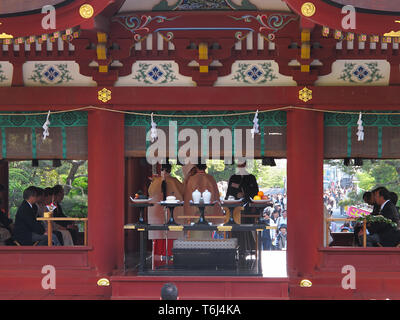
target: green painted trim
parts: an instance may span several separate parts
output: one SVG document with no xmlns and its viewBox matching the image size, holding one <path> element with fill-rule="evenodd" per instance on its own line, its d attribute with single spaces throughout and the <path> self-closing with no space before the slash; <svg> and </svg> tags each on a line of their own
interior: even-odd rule
<svg viewBox="0 0 400 320">
<path fill-rule="evenodd" d="M 7 149 L 6 136 L 5 127 L 1 127 L 2 141 L 2 158 L 5 159 L 7 155 Z"/>
<path fill-rule="evenodd" d="M 382 127 L 378 127 L 378 158 L 382 158 Z"/>
<path fill-rule="evenodd" d="M 353 127 L 349 126 L 347 128 L 347 157 L 351 157 L 352 145 L 352 128 Z"/>
<path fill-rule="evenodd" d="M 20 112 L 0 112 L 0 127 L 24 127 L 37 128 L 42 127 L 46 120 L 48 114 L 39 115 L 35 115 L 33 112 L 32 115 L 22 115 L 24 116 L 16 115 Z M 50 119 L 51 127 L 83 127 L 88 125 L 87 115 L 87 111 L 72 111 L 74 112 L 56 113 L 51 115 Z M 2 113 L 15 113 L 15 116 L 11 115 L 2 115 Z M 23 112 L 22 113 L 27 114 L 27 112 Z"/>
<path fill-rule="evenodd" d="M 66 159 L 67 155 L 67 151 L 66 134 L 66 128 L 64 127 L 61 128 L 62 132 L 62 153 L 63 159 Z"/>
<path fill-rule="evenodd" d="M 35 128 L 31 128 L 31 133 L 32 149 L 32 157 L 33 159 L 37 159 L 37 148 L 36 135 Z"/>
<path fill-rule="evenodd" d="M 368 113 L 385 113 L 377 115 L 371 114 L 363 114 L 362 117 L 364 127 L 396 127 L 400 125 L 400 115 L 392 115 L 392 113 L 398 113 L 398 111 L 391 111 L 387 112 L 377 111 L 368 111 Z M 324 126 L 357 126 L 357 122 L 359 117 L 359 111 L 352 111 L 358 114 L 334 113 L 324 113 Z"/>
<path fill-rule="evenodd" d="M 265 143 L 264 130 L 264 126 L 260 126 L 261 141 L 260 143 L 261 145 L 260 149 L 261 147 L 260 153 L 261 157 L 264 157 L 265 153 Z"/>
<path fill-rule="evenodd" d="M 171 115 L 171 117 L 158 117 L 156 112 L 154 112 L 154 120 L 157 124 L 157 126 L 164 126 L 168 127 L 170 121 L 177 121 L 178 126 L 201 127 L 205 128 L 210 127 L 232 127 L 245 126 L 252 127 L 253 125 L 254 114 L 242 115 L 244 111 L 217 111 L 213 112 L 209 111 L 199 111 L 195 112 L 191 111 L 162 111 L 158 114 Z M 259 113 L 259 125 L 283 127 L 287 125 L 286 111 L 272 111 L 274 112 Z M 149 121 L 148 116 L 144 115 L 139 115 L 125 114 L 125 126 L 147 126 Z M 232 116 L 198 117 L 201 115 L 234 115 Z M 187 116 L 183 118 L 175 118 L 174 115 Z"/>
</svg>

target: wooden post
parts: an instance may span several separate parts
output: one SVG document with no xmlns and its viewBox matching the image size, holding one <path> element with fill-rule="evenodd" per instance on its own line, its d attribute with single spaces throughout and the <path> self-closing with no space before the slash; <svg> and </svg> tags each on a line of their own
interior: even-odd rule
<svg viewBox="0 0 400 320">
<path fill-rule="evenodd" d="M 95 110 L 97 111 L 88 111 L 88 179 L 89 183 L 88 200 L 88 217 L 90 221 L 88 243 L 94 248 L 89 253 L 89 260 L 91 267 L 95 267 L 99 275 L 109 274 L 115 269 L 122 269 L 124 265 L 124 204 L 126 197 L 124 186 L 124 168 L 125 164 L 124 157 L 124 115 L 117 113 Z"/>
<path fill-rule="evenodd" d="M 87 246 L 88 232 L 87 224 L 87 220 L 85 220 L 84 223 L 84 246 Z"/>
<path fill-rule="evenodd" d="M 48 225 L 47 231 L 48 233 L 48 246 L 51 247 L 52 245 L 52 221 L 49 220 L 47 221 Z"/>
<path fill-rule="evenodd" d="M 323 226 L 324 221 L 323 208 L 323 171 L 324 149 L 324 117 L 322 113 L 302 110 L 289 110 L 287 114 L 287 129 L 286 133 L 287 147 L 287 190 L 288 232 L 296 237 L 288 237 L 287 244 L 287 273 L 294 285 L 298 286 L 297 278 L 312 277 L 319 262 L 319 247 L 324 243 Z M 304 229 L 304 221 L 313 221 Z"/>
</svg>

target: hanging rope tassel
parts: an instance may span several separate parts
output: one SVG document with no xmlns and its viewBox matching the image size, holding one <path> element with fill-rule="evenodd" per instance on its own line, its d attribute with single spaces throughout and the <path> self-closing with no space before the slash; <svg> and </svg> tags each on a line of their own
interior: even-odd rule
<svg viewBox="0 0 400 320">
<path fill-rule="evenodd" d="M 50 123 L 49 119 L 50 115 L 50 111 L 49 109 L 46 120 L 42 127 L 44 129 L 43 134 L 43 142 L 49 135 L 49 129 L 48 131 Z"/>
<path fill-rule="evenodd" d="M 153 142 L 158 139 L 156 124 L 153 120 L 153 113 L 151 113 L 151 130 L 150 132 L 151 142 Z"/>
<path fill-rule="evenodd" d="M 251 130 L 252 137 L 254 140 L 254 135 L 258 133 L 259 133 L 258 116 L 258 110 L 257 110 L 253 120 L 253 128 Z"/>
<path fill-rule="evenodd" d="M 362 114 L 360 111 L 358 122 L 357 120 L 358 128 L 357 134 L 358 138 L 358 141 L 364 141 L 364 133 L 363 128 Z"/>
</svg>

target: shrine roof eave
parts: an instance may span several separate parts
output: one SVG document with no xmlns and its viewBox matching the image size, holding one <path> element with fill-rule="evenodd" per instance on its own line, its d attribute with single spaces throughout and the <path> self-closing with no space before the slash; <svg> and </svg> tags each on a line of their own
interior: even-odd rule
<svg viewBox="0 0 400 320">
<path fill-rule="evenodd" d="M 51 33 L 68 29 L 84 24 L 88 24 L 88 22 L 93 22 L 93 19 L 103 11 L 106 7 L 115 2 L 115 0 L 75 0 L 63 6 L 56 7 L 55 12 L 56 12 L 55 29 L 44 29 L 42 25 L 42 20 L 47 15 L 36 11 L 31 14 L 14 15 L 12 14 L 8 17 L 4 15 L 0 18 L 0 34 L 10 35 L 14 38 L 21 37 L 34 36 Z M 85 18 L 80 15 L 80 7 L 84 4 L 90 4 L 93 8 L 93 15 L 89 18 Z"/>
<path fill-rule="evenodd" d="M 302 6 L 307 1 L 301 0 L 284 0 L 290 8 L 304 19 L 313 23 L 335 29 L 347 32 L 352 32 L 360 34 L 387 36 L 392 32 L 391 36 L 400 36 L 400 24 L 395 21 L 400 19 L 399 18 L 400 13 L 378 10 L 372 10 L 355 7 L 356 11 L 356 18 L 355 29 L 344 29 L 341 22 L 347 13 L 342 13 L 342 6 L 338 5 L 338 3 L 325 0 L 312 0 L 311 2 L 315 8 L 315 12 L 310 16 L 305 16 L 302 12 Z M 394 35 L 396 33 L 399 35 Z"/>
</svg>

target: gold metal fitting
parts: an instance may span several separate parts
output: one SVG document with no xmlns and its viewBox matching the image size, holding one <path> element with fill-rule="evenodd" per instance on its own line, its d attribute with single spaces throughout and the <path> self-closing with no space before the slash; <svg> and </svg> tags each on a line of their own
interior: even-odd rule
<svg viewBox="0 0 400 320">
<path fill-rule="evenodd" d="M 106 278 L 102 278 L 98 280 L 97 283 L 98 286 L 108 286 L 110 285 L 110 281 Z"/>
<path fill-rule="evenodd" d="M 305 87 L 299 91 L 299 99 L 305 102 L 306 102 L 312 99 L 312 90 L 311 90 L 306 87 Z"/>
<path fill-rule="evenodd" d="M 79 9 L 79 13 L 83 18 L 88 19 L 92 17 L 94 13 L 94 8 L 89 4 L 83 4 Z"/>
<path fill-rule="evenodd" d="M 105 88 L 101 89 L 103 90 L 98 91 L 98 99 L 103 102 L 104 102 L 104 103 L 109 101 L 110 99 L 111 101 L 111 91 Z"/>
<path fill-rule="evenodd" d="M 310 287 L 312 286 L 312 282 L 311 281 L 307 279 L 304 279 L 300 281 L 300 287 Z"/>
<path fill-rule="evenodd" d="M 306 17 L 310 17 L 314 15 L 316 11 L 316 9 L 315 5 L 311 2 L 305 2 L 301 7 L 301 13 Z"/>
</svg>

